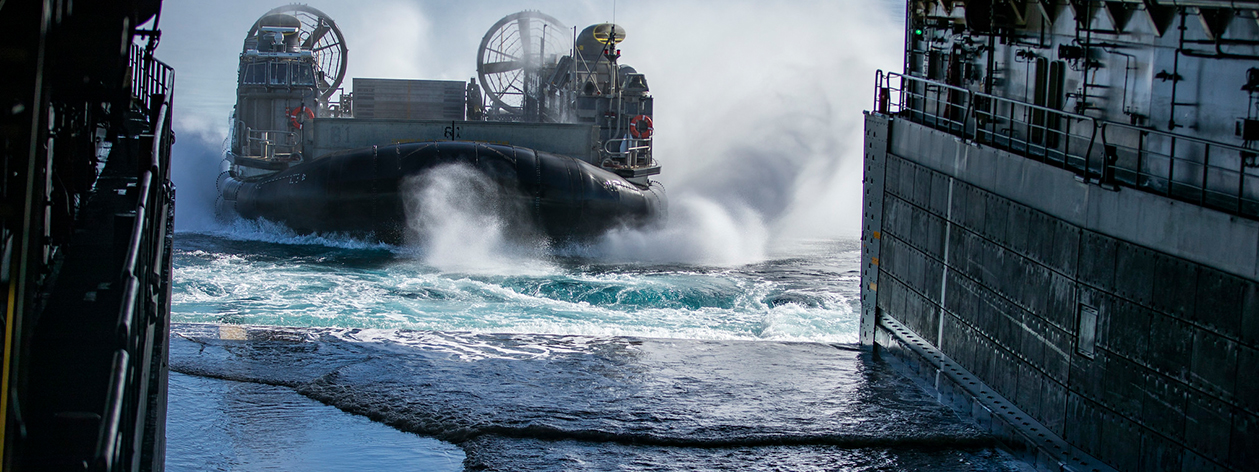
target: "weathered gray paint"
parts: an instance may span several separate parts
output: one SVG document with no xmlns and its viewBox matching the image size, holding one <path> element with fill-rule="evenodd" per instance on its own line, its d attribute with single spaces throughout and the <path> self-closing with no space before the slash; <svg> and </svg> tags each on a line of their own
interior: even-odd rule
<svg viewBox="0 0 1259 472">
<path fill-rule="evenodd" d="M 979 144 L 965 142 L 945 132 L 921 127 L 913 133 L 893 133 L 890 153 L 900 156 L 913 156 L 916 162 L 934 170 L 985 189 L 1075 225 L 1251 279 L 1259 279 L 1259 221 L 1240 218 L 1207 208 L 1127 188 L 1112 191 L 1077 180 L 1075 173 Z M 921 153 L 922 149 L 940 150 L 932 153 Z"/>
<path fill-rule="evenodd" d="M 892 140 L 884 161 L 882 204 L 881 219 L 875 349 L 898 359 L 950 404 L 1047 470 L 1092 470 L 1090 456 L 1105 464 L 1096 469 L 1259 471 L 1259 322 L 1259 168 L 1243 161 L 1256 141 L 1239 133 L 1241 119 L 1255 120 L 1256 79 L 1253 72 L 1259 52 L 1259 3 L 1222 1 L 1068 2 L 907 2 L 904 73 L 879 76 L 876 107 L 891 119 L 867 119 L 867 127 L 888 128 Z"/>
<path fill-rule="evenodd" d="M 465 116 L 466 82 L 460 81 L 400 79 L 353 78 L 353 108 L 354 116 L 361 119 L 450 120 L 463 120 Z"/>
<path fill-rule="evenodd" d="M 880 115 L 867 114 L 864 160 L 861 283 L 862 311 L 859 330 L 861 342 L 866 346 L 872 346 L 878 315 L 875 301 L 877 294 L 881 235 L 883 215 L 884 169 L 888 144 L 889 118 Z"/>
<path fill-rule="evenodd" d="M 307 134 L 305 148 L 309 157 L 316 157 L 332 152 L 387 144 L 432 141 L 473 141 L 512 145 L 579 158 L 591 162 L 597 155 L 597 129 L 594 125 L 573 124 L 457 121 L 320 118 L 313 121 L 313 132 Z"/>
<path fill-rule="evenodd" d="M 861 339 L 906 360 L 947 402 L 1021 446 L 1031 434 L 1012 435 L 1019 425 L 977 399 L 989 395 L 1013 405 L 1051 439 L 1065 441 L 1069 450 L 1043 449 L 1025 458 L 1051 469 L 1068 457 L 1095 458 L 1118 470 L 1182 469 L 1247 470 L 1259 460 L 1259 381 L 1245 373 L 1259 371 L 1259 277 L 1255 277 L 1256 222 L 1135 190 L 1110 191 L 1076 180 L 1074 174 L 1011 154 L 967 143 L 918 124 L 873 114 L 867 117 L 867 129 L 886 130 L 892 141 L 882 163 L 866 163 L 883 172 L 883 196 L 866 200 L 883 204 L 882 210 L 866 208 L 863 228 L 879 215 L 879 264 L 874 274 L 864 270 L 869 255 L 863 254 L 863 288 L 877 276 L 877 313 L 892 320 Z M 1092 356 L 1084 355 L 1079 324 L 1081 307 L 1094 307 Z M 980 382 L 981 395 L 959 387 L 958 375 Z M 871 309 L 863 292 L 863 318 Z"/>
</svg>

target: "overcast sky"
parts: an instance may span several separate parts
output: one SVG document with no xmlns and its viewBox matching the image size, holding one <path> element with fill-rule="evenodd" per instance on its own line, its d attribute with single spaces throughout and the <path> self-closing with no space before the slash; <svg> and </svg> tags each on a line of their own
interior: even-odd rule
<svg viewBox="0 0 1259 472">
<path fill-rule="evenodd" d="M 904 4 L 901 0 L 741 1 L 644 0 L 618 2 L 614 14 L 612 1 L 537 1 L 487 0 L 456 2 L 417 0 L 370 0 L 349 2 L 313 1 L 307 3 L 329 15 L 344 33 L 349 50 L 346 87 L 352 77 L 378 77 L 465 80 L 475 75 L 475 58 L 480 39 L 499 18 L 523 10 L 539 10 L 574 28 L 614 19 L 627 30 L 622 60 L 647 76 L 655 100 L 656 156 L 665 169 L 661 179 L 673 194 L 695 191 L 717 201 L 732 201 L 758 210 L 767 221 L 805 236 L 855 235 L 859 229 L 861 133 L 862 111 L 871 107 L 875 69 L 900 70 L 903 41 Z M 234 99 L 238 57 L 246 31 L 261 14 L 285 2 L 167 0 L 162 8 L 160 58 L 176 69 L 176 183 L 200 193 L 188 178 L 199 178 L 221 158 L 221 147 Z M 201 211 L 181 202 L 181 212 Z"/>
</svg>

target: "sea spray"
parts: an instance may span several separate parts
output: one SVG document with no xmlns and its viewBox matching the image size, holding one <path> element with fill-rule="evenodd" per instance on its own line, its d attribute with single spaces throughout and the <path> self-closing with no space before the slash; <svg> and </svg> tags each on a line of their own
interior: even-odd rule
<svg viewBox="0 0 1259 472">
<path fill-rule="evenodd" d="M 206 120 L 200 120 L 196 115 L 176 120 L 178 143 L 173 150 L 171 177 L 176 189 L 176 216 L 175 223 L 177 231 L 207 231 L 221 228 L 223 222 L 216 218 L 216 200 L 220 199 L 216 183 L 226 148 L 222 129 Z"/>
<path fill-rule="evenodd" d="M 536 262 L 544 253 L 546 246 L 545 240 L 527 218 L 528 212 L 521 201 L 477 170 L 461 163 L 441 166 L 408 178 L 401 184 L 407 223 L 407 245 L 417 250 L 424 263 L 444 271 L 487 273 L 514 273 L 524 266 L 534 266 L 538 264 L 520 264 L 525 261 Z"/>
<path fill-rule="evenodd" d="M 376 241 L 370 237 L 363 238 L 340 233 L 300 234 L 282 224 L 263 219 L 245 219 L 237 217 L 232 217 L 224 221 L 208 223 L 195 232 L 201 234 L 214 236 L 235 241 L 244 241 L 279 244 L 294 246 L 320 246 L 332 248 L 363 250 L 383 250 L 393 252 L 403 252 L 403 248 Z"/>
<path fill-rule="evenodd" d="M 764 260 L 768 233 L 759 213 L 739 205 L 724 206 L 701 195 L 689 194 L 675 199 L 671 203 L 669 220 L 661 227 L 638 229 L 623 228 L 610 231 L 588 248 L 585 256 L 613 263 L 680 263 L 704 265 L 729 266 L 748 264 Z"/>
</svg>

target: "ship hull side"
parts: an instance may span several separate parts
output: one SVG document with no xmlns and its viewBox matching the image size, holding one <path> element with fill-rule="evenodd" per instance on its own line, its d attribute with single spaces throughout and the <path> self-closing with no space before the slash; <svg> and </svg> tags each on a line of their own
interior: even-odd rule
<svg viewBox="0 0 1259 472">
<path fill-rule="evenodd" d="M 1109 189 L 1077 179 L 1074 173 L 885 115 L 871 114 L 866 117 L 866 206 L 863 224 L 863 343 L 906 366 L 942 400 L 1003 438 L 1043 469 L 1154 470 L 1246 470 L 1258 462 L 1254 433 L 1259 426 L 1259 381 L 1250 375 L 1259 365 L 1259 222 L 1129 188 Z"/>
</svg>

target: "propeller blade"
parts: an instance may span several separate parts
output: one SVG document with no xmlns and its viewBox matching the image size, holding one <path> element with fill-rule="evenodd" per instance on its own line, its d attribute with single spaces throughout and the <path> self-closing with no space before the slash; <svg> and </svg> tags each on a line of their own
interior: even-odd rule
<svg viewBox="0 0 1259 472">
<path fill-rule="evenodd" d="M 311 49 L 316 42 L 330 31 L 330 28 L 322 17 L 319 20 L 319 24 L 307 38 L 301 46 L 304 49 Z"/>
<path fill-rule="evenodd" d="M 527 63 L 532 61 L 531 52 L 532 43 L 529 17 L 525 16 L 518 19 L 517 22 L 517 26 L 519 31 L 520 41 L 522 49 L 521 54 L 522 59 Z"/>
<path fill-rule="evenodd" d="M 510 58 L 514 60 L 521 60 L 515 56 L 494 48 L 490 47 L 486 47 L 485 50 L 491 52 L 495 53 L 506 58 Z"/>
<path fill-rule="evenodd" d="M 506 72 L 521 69 L 525 66 L 521 61 L 512 61 L 508 61 L 488 63 L 484 64 L 482 73 L 487 74 L 493 74 Z"/>
</svg>

